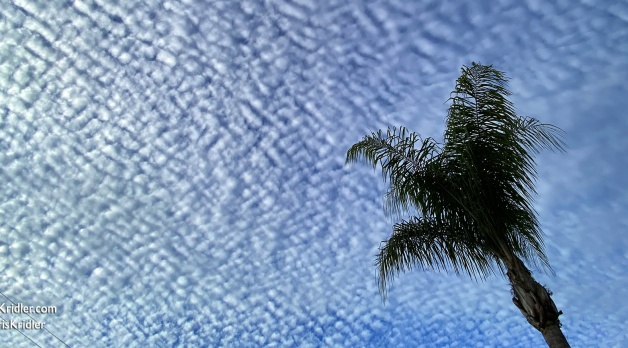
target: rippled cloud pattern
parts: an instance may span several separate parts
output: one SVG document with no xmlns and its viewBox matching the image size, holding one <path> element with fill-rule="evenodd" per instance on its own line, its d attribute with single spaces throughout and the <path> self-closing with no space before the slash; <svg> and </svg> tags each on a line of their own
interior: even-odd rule
<svg viewBox="0 0 628 348">
<path fill-rule="evenodd" d="M 540 154 L 537 208 L 546 236 L 547 251 L 556 275 L 534 274 L 553 290 L 567 337 L 574 347 L 619 347 L 628 345 L 628 285 L 627 150 L 628 2 L 607 0 L 553 1 L 315 1 L 311 0 L 217 1 L 3 0 L 0 13 L 0 277 L 1 302 L 57 306 L 57 314 L 32 314 L 34 320 L 45 322 L 46 330 L 1 330 L 0 337 L 11 347 L 95 347 L 543 347 L 542 336 L 528 325 L 511 301 L 507 279 L 496 276 L 480 284 L 463 277 L 418 270 L 398 277 L 385 304 L 379 296 L 373 263 L 380 242 L 388 237 L 393 222 L 381 212 L 385 183 L 365 165 L 343 166 L 347 148 L 372 130 L 401 125 L 441 140 L 448 99 L 461 66 L 477 60 L 508 73 L 518 112 L 559 126 L 567 132 L 567 154 Z M 0 314 L 1 319 L 30 319 L 24 314 Z"/>
</svg>

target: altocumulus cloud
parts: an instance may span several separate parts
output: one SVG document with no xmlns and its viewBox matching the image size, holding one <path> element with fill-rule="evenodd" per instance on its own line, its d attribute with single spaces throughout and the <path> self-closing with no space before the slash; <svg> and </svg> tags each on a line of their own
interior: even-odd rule
<svg viewBox="0 0 628 348">
<path fill-rule="evenodd" d="M 555 276 L 538 275 L 554 291 L 566 332 L 574 347 L 626 345 L 628 266 L 626 168 L 626 77 L 628 69 L 628 4 L 615 1 L 480 1 L 475 3 L 430 1 L 145 1 L 141 2 L 16 0 L 3 4 L 0 25 L 0 290 L 16 303 L 57 306 L 57 314 L 32 315 L 49 329 L 23 332 L 39 346 L 64 347 L 51 332 L 73 347 L 217 346 L 259 347 L 371 346 L 376 347 L 539 347 L 543 342 L 512 305 L 506 280 L 498 277 L 479 284 L 464 278 L 418 271 L 398 278 L 385 305 L 379 300 L 372 263 L 380 241 L 387 237 L 391 226 L 380 210 L 385 186 L 368 167 L 343 167 L 345 149 L 369 131 L 402 124 L 427 136 L 441 137 L 446 99 L 461 66 L 473 60 L 494 64 L 509 74 L 518 110 L 564 128 L 570 148 L 566 155 L 543 154 L 538 158 L 540 182 L 537 204 Z M 14 348 L 35 346 L 16 330 L 2 331 L 2 340 Z M 28 320 L 27 315 L 6 315 L 2 319 Z"/>
</svg>

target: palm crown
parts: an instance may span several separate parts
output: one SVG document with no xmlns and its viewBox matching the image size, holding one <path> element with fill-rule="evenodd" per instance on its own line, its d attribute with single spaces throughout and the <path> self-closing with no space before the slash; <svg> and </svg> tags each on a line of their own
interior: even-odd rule
<svg viewBox="0 0 628 348">
<path fill-rule="evenodd" d="M 347 151 L 347 163 L 363 160 L 375 166 L 381 166 L 383 178 L 391 183 L 384 202 L 387 212 L 406 212 L 419 214 L 394 225 L 392 235 L 382 246 L 376 260 L 383 297 L 390 282 L 400 271 L 410 270 L 413 266 L 465 273 L 474 278 L 484 278 L 497 268 L 504 272 L 515 256 L 551 270 L 543 246 L 542 235 L 532 203 L 536 173 L 533 155 L 543 148 L 562 150 L 561 130 L 554 126 L 540 123 L 537 119 L 517 115 L 512 105 L 506 98 L 511 94 L 506 88 L 507 79 L 503 73 L 490 66 L 473 63 L 470 67 L 464 66 L 451 95 L 443 144 L 431 138 L 424 139 L 405 128 L 393 128 L 366 136 Z"/>
</svg>

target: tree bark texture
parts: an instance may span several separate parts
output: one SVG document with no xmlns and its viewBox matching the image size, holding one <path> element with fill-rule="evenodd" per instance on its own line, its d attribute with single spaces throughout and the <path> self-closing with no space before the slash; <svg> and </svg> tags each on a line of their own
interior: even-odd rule
<svg viewBox="0 0 628 348">
<path fill-rule="evenodd" d="M 528 322 L 534 327 L 541 332 L 546 342 L 550 348 L 568 348 L 570 346 L 562 332 L 560 322 L 558 318 L 562 313 L 556 307 L 551 297 L 551 293 L 534 279 L 529 271 L 521 260 L 515 254 L 506 260 L 507 274 L 512 287 L 513 296 L 512 300 L 519 309 Z"/>
</svg>

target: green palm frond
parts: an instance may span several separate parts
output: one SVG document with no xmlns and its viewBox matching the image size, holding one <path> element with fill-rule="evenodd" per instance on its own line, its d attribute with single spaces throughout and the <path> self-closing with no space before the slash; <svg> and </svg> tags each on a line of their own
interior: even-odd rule
<svg viewBox="0 0 628 348">
<path fill-rule="evenodd" d="M 536 154 L 537 154 L 544 149 L 565 152 L 565 144 L 562 138 L 565 134 L 563 130 L 551 124 L 544 124 L 535 118 L 525 117 L 519 117 L 516 121 L 517 123 L 515 128 L 518 132 L 518 136 L 521 141 L 522 146 Z"/>
<path fill-rule="evenodd" d="M 398 212 L 407 210 L 414 203 L 412 197 L 416 189 L 415 175 L 425 173 L 428 166 L 438 153 L 438 144 L 431 138 L 421 139 L 415 132 L 409 132 L 405 127 L 393 128 L 388 129 L 386 133 L 379 131 L 363 138 L 363 140 L 353 145 L 347 152 L 346 163 L 352 163 L 362 160 L 370 164 L 375 168 L 379 165 L 381 166 L 383 179 L 389 182 L 391 188 L 388 194 L 392 199 L 387 199 L 387 212 Z"/>
<path fill-rule="evenodd" d="M 408 221 L 403 221 L 394 225 L 392 235 L 380 249 L 376 262 L 378 273 L 380 291 L 385 296 L 388 287 L 396 275 L 417 266 L 423 269 L 432 269 L 444 271 L 453 269 L 455 273 L 465 273 L 474 278 L 484 278 L 493 273 L 494 257 L 484 246 L 482 240 L 461 237 L 454 226 L 440 225 L 433 220 L 413 217 Z"/>
<path fill-rule="evenodd" d="M 394 127 L 388 129 L 385 135 L 381 130 L 364 137 L 363 140 L 355 144 L 348 150 L 346 158 L 346 163 L 353 163 L 359 160 L 364 160 L 369 163 L 375 168 L 378 164 L 382 166 L 382 174 L 385 180 L 396 178 L 400 174 L 406 174 L 419 171 L 425 163 L 425 159 L 430 157 L 434 152 L 436 148 L 436 143 L 431 137 L 423 140 L 415 132 L 408 132 L 407 128 L 401 126 L 398 130 Z M 416 143 L 421 143 L 420 148 L 416 148 Z"/>
</svg>

